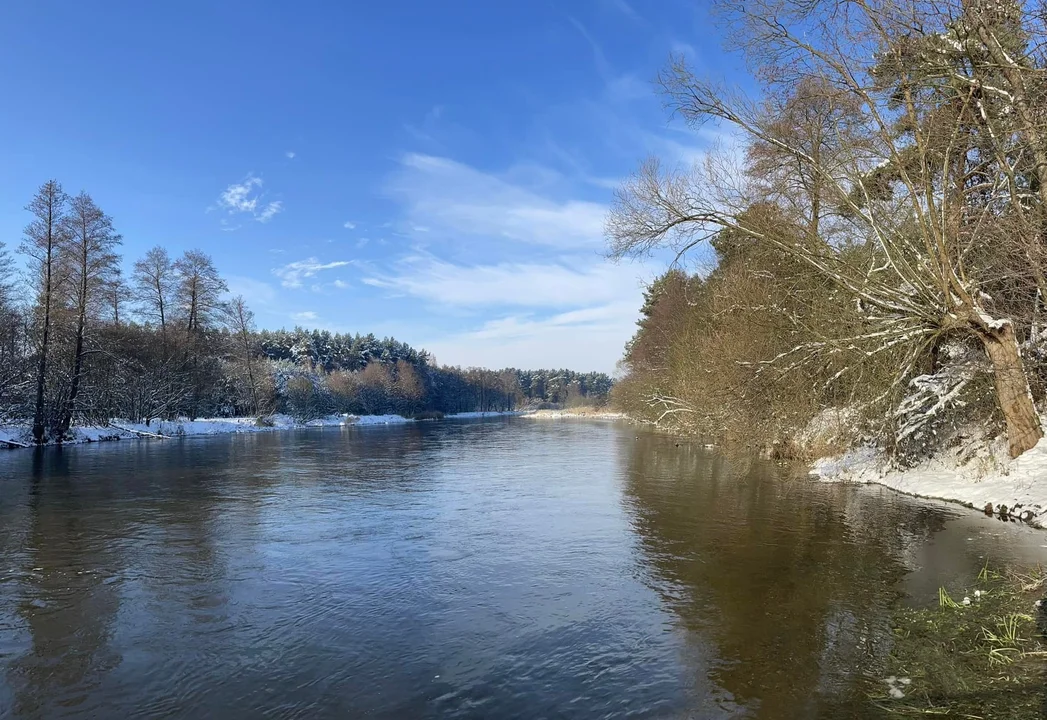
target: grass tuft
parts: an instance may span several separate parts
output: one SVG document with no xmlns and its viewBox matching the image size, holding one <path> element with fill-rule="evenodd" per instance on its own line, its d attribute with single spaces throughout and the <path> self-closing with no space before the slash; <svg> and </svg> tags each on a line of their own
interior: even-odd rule
<svg viewBox="0 0 1047 720">
<path fill-rule="evenodd" d="M 892 647 L 882 675 L 910 678 L 903 698 L 886 695 L 882 681 L 871 680 L 869 695 L 875 706 L 892 717 L 922 717 L 930 715 L 963 718 L 990 718 L 1001 720 L 1042 719 L 1047 705 L 1047 646 L 1034 618 L 1035 591 L 1043 589 L 1046 577 L 1042 569 L 1017 573 L 994 572 L 986 565 L 964 594 L 966 604 L 955 601 L 946 588 L 939 588 L 937 607 L 899 610 L 892 621 Z"/>
</svg>

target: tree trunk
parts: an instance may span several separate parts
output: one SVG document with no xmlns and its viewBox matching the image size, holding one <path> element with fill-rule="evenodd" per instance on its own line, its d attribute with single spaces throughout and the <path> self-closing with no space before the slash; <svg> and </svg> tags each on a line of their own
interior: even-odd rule
<svg viewBox="0 0 1047 720">
<path fill-rule="evenodd" d="M 49 296 L 45 303 L 41 348 L 37 372 L 37 382 L 33 428 L 32 430 L 34 441 L 38 444 L 42 444 L 45 439 L 45 422 L 44 418 L 45 390 L 50 328 L 50 301 Z"/>
<path fill-rule="evenodd" d="M 249 337 L 245 329 L 242 336 L 245 350 L 245 359 L 250 387 L 252 407 L 252 414 L 257 414 L 259 411 L 259 405 L 257 395 L 257 390 L 253 372 L 252 355 Z"/>
<path fill-rule="evenodd" d="M 52 247 L 49 240 L 45 268 L 45 284 L 43 296 L 44 312 L 40 355 L 38 363 L 34 419 L 32 431 L 35 443 L 39 445 L 45 441 L 45 390 L 50 337 L 52 293 Z"/>
<path fill-rule="evenodd" d="M 167 345 L 166 322 L 162 286 L 158 279 L 156 286 L 157 294 L 157 300 L 161 330 L 162 349 L 165 360 L 167 356 Z"/>
<path fill-rule="evenodd" d="M 981 339 L 993 366 L 997 398 L 1005 420 L 1010 457 L 1017 457 L 1037 444 L 1043 435 L 1039 417 L 1035 407 L 1012 324 L 1008 322 L 999 327 L 981 333 Z"/>
<path fill-rule="evenodd" d="M 70 382 L 69 394 L 62 413 L 58 429 L 58 442 L 61 443 L 70 429 L 79 391 L 83 369 L 83 344 L 86 319 L 82 311 L 78 320 L 75 343 L 74 364 Z"/>
</svg>

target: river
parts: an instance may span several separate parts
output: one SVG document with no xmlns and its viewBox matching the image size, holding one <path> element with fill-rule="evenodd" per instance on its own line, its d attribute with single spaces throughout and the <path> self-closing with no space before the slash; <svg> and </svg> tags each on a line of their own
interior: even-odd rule
<svg viewBox="0 0 1047 720">
<path fill-rule="evenodd" d="M 908 498 L 883 489 L 819 483 L 760 462 L 741 469 L 699 445 L 618 423 L 503 419 L 305 430 L 168 441 L 135 441 L 0 454 L 0 717 L 23 718 L 438 718 L 813 718 L 860 714 L 870 677 L 889 642 L 888 614 L 897 603 L 933 603 L 940 585 L 961 582 L 985 565 L 1044 561 L 1047 535 L 953 506 Z"/>
</svg>

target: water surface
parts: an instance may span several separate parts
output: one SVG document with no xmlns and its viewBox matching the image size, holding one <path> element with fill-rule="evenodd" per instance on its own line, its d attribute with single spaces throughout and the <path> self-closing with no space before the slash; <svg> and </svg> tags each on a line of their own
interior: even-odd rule
<svg viewBox="0 0 1047 720">
<path fill-rule="evenodd" d="M 820 484 L 759 463 L 741 470 L 701 447 L 620 424 L 513 419 L 298 431 L 171 441 L 141 441 L 0 454 L 0 717 L 373 718 L 788 718 L 865 716 L 864 691 L 889 645 L 888 616 L 895 604 L 932 602 L 940 584 L 963 582 L 990 560 L 995 564 L 1044 561 L 1045 535 L 945 504 L 920 502 L 882 489 Z"/>
</svg>

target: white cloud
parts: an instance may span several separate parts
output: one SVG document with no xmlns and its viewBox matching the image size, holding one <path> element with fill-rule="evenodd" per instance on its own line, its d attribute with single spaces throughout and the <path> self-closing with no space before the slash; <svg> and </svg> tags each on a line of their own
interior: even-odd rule
<svg viewBox="0 0 1047 720">
<path fill-rule="evenodd" d="M 280 278 L 283 286 L 289 288 L 301 288 L 303 279 L 315 276 L 318 272 L 350 265 L 350 261 L 335 261 L 327 263 L 320 263 L 316 257 L 311 257 L 304 260 L 296 261 L 272 270 L 273 274 Z"/>
<path fill-rule="evenodd" d="M 346 221 L 343 225 L 344 228 L 349 229 L 351 230 L 356 228 L 357 226 L 354 222 L 350 221 Z"/>
<path fill-rule="evenodd" d="M 590 46 L 593 56 L 594 65 L 602 78 L 607 79 L 613 76 L 613 71 L 600 44 L 583 23 L 573 17 L 568 16 L 567 19 L 579 32 Z"/>
<path fill-rule="evenodd" d="M 624 345 L 634 333 L 639 307 L 634 301 L 620 301 L 537 319 L 529 316 L 508 316 L 487 322 L 478 329 L 431 339 L 418 344 L 434 354 L 439 362 L 454 365 L 477 365 L 489 367 L 568 367 L 581 371 L 593 370 L 611 372 L 623 352 Z"/>
<path fill-rule="evenodd" d="M 250 307 L 258 307 L 272 305 L 276 299 L 276 291 L 272 286 L 265 282 L 243 276 L 233 275 L 227 275 L 226 279 L 230 296 L 242 295 Z"/>
<path fill-rule="evenodd" d="M 402 260 L 391 274 L 368 274 L 361 282 L 421 300 L 439 315 L 453 315 L 483 318 L 477 326 L 435 336 L 427 326 L 412 328 L 409 335 L 444 363 L 496 367 L 570 367 L 581 370 L 611 371 L 622 353 L 625 344 L 634 333 L 645 282 L 650 281 L 656 272 L 654 264 L 611 264 L 591 255 L 561 256 L 556 261 L 529 263 L 503 263 L 471 266 L 457 265 L 421 253 Z"/>
<path fill-rule="evenodd" d="M 605 0 L 606 4 L 625 15 L 634 20 L 639 20 L 641 19 L 639 15 L 631 5 L 625 0 Z"/>
<path fill-rule="evenodd" d="M 580 200 L 556 200 L 521 185 L 446 158 L 420 154 L 409 154 L 400 159 L 400 168 L 388 184 L 389 193 L 404 204 L 409 226 L 422 227 L 450 238 L 466 237 L 510 241 L 560 247 L 597 247 L 602 243 L 604 219 L 608 208 L 602 204 Z"/>
<path fill-rule="evenodd" d="M 686 42 L 676 40 L 670 44 L 670 50 L 672 54 L 683 56 L 689 60 L 691 60 L 697 57 L 697 52 L 693 45 Z"/>
<path fill-rule="evenodd" d="M 272 219 L 272 217 L 282 211 L 283 207 L 282 201 L 274 201 L 267 204 L 257 216 L 256 219 L 260 222 L 265 223 Z"/>
<path fill-rule="evenodd" d="M 333 283 L 333 286 L 338 289 L 346 289 L 350 287 L 350 284 L 340 279 L 336 279 Z"/>
<path fill-rule="evenodd" d="M 264 223 L 283 210 L 283 201 L 271 201 L 264 204 L 261 189 L 264 183 L 262 179 L 250 173 L 242 182 L 229 185 L 220 195 L 217 202 L 218 207 L 226 210 L 229 215 L 247 214 L 260 222 Z M 222 221 L 226 229 L 237 229 Z"/>
<path fill-rule="evenodd" d="M 370 238 L 364 237 L 358 240 L 355 245 L 356 249 L 361 249 L 367 245 L 370 241 Z"/>
<path fill-rule="evenodd" d="M 294 313 L 290 316 L 297 322 L 315 322 L 318 318 L 318 314 L 313 311 L 305 311 Z"/>
<path fill-rule="evenodd" d="M 655 91 L 650 81 L 644 80 L 631 73 L 627 73 L 612 78 L 606 82 L 606 91 L 609 99 L 614 102 L 625 102 L 652 97 Z"/>
<path fill-rule="evenodd" d="M 218 201 L 219 206 L 227 210 L 231 213 L 254 213 L 258 202 L 257 197 L 252 197 L 256 188 L 260 188 L 263 183 L 261 179 L 249 174 L 243 182 L 231 184 L 221 194 Z"/>
<path fill-rule="evenodd" d="M 293 151 L 287 151 L 286 153 L 285 151 L 285 156 L 289 159 L 293 159 L 296 157 L 296 153 Z"/>
<path fill-rule="evenodd" d="M 417 255 L 401 261 L 395 273 L 386 275 L 372 275 L 361 280 L 366 284 L 408 294 L 432 302 L 450 306 L 471 307 L 500 306 L 559 308 L 582 307 L 610 302 L 628 297 L 639 307 L 643 282 L 651 279 L 654 271 L 644 264 L 615 264 L 597 261 L 590 257 L 562 258 L 559 262 L 541 263 L 504 263 L 492 265 L 462 266 L 444 262 L 427 255 Z"/>
</svg>

